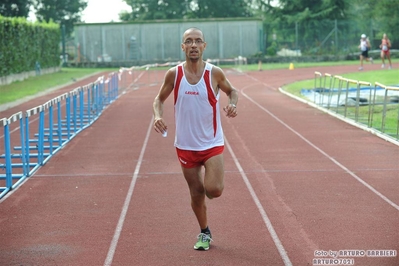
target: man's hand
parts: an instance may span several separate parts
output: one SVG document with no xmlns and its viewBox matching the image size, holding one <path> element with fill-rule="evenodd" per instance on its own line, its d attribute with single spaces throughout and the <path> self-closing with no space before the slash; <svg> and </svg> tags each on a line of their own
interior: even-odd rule
<svg viewBox="0 0 399 266">
<path fill-rule="evenodd" d="M 222 109 L 226 112 L 226 116 L 232 118 L 237 116 L 237 108 L 235 104 L 230 104 L 226 106 Z"/>
<path fill-rule="evenodd" d="M 167 127 L 165 121 L 161 118 L 158 118 L 154 119 L 154 127 L 155 131 L 159 133 L 163 133 L 167 131 Z"/>
</svg>

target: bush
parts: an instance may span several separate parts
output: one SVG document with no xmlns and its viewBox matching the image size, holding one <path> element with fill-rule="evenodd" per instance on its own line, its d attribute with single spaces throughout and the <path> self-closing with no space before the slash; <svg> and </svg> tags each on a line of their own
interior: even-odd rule
<svg viewBox="0 0 399 266">
<path fill-rule="evenodd" d="M 5 76 L 33 70 L 35 69 L 35 62 L 38 61 L 43 69 L 44 68 L 59 66 L 59 56 L 60 52 L 59 45 L 61 38 L 59 27 L 59 25 L 52 22 L 48 23 L 33 23 L 29 22 L 24 18 L 12 18 L 0 16 L 0 76 Z"/>
<path fill-rule="evenodd" d="M 268 56 L 273 56 L 277 54 L 277 44 L 274 40 L 274 42 L 272 42 L 271 46 L 269 46 L 266 50 Z"/>
</svg>

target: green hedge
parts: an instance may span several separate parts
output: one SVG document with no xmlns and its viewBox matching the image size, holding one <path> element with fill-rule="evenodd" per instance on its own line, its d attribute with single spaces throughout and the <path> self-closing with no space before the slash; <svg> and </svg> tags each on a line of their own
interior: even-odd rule
<svg viewBox="0 0 399 266">
<path fill-rule="evenodd" d="M 24 18 L 18 18 L 4 17 L 0 16 L 0 76 L 6 76 L 12 74 L 35 70 L 35 65 L 36 61 L 40 63 L 41 68 L 55 67 L 60 65 L 60 45 L 61 35 L 59 25 L 52 22 L 49 23 L 29 22 Z"/>
</svg>

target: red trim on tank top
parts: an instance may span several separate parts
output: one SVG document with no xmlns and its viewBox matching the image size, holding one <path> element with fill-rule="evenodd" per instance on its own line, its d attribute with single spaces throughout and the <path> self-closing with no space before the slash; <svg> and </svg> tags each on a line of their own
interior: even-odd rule
<svg viewBox="0 0 399 266">
<path fill-rule="evenodd" d="M 174 90 L 174 105 L 176 105 L 177 100 L 178 96 L 178 93 L 180 85 L 182 78 L 184 75 L 182 66 L 181 65 L 177 67 L 177 76 L 175 85 Z"/>
<path fill-rule="evenodd" d="M 208 70 L 206 70 L 204 74 L 204 80 L 206 85 L 208 96 L 208 100 L 213 109 L 213 123 L 214 133 L 214 137 L 216 136 L 217 126 L 217 118 L 216 114 L 217 110 L 216 109 L 217 100 L 215 96 L 212 88 L 210 82 L 210 71 Z"/>
</svg>

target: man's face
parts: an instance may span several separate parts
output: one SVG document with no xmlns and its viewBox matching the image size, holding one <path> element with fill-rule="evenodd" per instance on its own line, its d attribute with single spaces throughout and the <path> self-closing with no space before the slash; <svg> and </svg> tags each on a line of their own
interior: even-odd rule
<svg viewBox="0 0 399 266">
<path fill-rule="evenodd" d="M 203 35 L 201 31 L 195 30 L 189 30 L 184 33 L 183 38 L 182 49 L 185 53 L 186 54 L 186 58 L 190 59 L 192 61 L 197 61 L 201 59 L 202 59 L 202 55 L 204 50 L 206 46 Z"/>
</svg>

